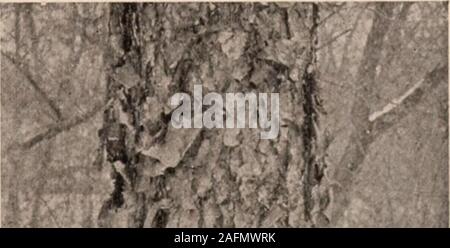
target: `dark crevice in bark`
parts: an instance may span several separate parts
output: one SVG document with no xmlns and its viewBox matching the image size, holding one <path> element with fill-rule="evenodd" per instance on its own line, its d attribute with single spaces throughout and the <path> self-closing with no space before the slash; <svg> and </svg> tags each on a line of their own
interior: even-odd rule
<svg viewBox="0 0 450 248">
<path fill-rule="evenodd" d="M 284 26 L 285 24 L 286 33 L 286 37 L 288 40 L 292 38 L 289 22 L 289 14 L 287 9 L 286 8 L 283 12 Z"/>
<path fill-rule="evenodd" d="M 193 65 L 193 61 L 190 59 L 182 59 L 177 65 L 175 69 L 175 74 L 174 72 L 173 80 L 174 84 L 172 84 L 170 88 L 170 92 L 173 94 L 177 92 L 185 92 L 185 93 L 189 92 L 187 80 L 188 73 L 191 71 Z"/>
<path fill-rule="evenodd" d="M 145 196 L 134 191 L 137 175 L 137 165 L 140 159 L 135 152 L 135 145 L 139 141 L 140 117 L 140 105 L 144 96 L 140 94 L 148 93 L 139 82 L 130 86 L 130 82 L 119 81 L 115 76 L 119 73 L 118 69 L 129 64 L 134 70 L 125 73 L 134 73 L 138 78 L 142 78 L 142 61 L 140 41 L 139 4 L 111 4 L 109 30 L 111 47 L 113 50 L 115 40 L 111 37 L 115 36 L 119 38 L 120 51 L 110 51 L 113 55 L 109 57 L 111 66 L 107 76 L 107 105 L 104 113 L 103 128 L 98 132 L 101 141 L 100 154 L 106 152 L 106 157 L 112 168 L 113 191 L 109 199 L 105 202 L 99 215 L 99 224 L 107 226 L 111 225 L 108 220 L 113 213 L 124 206 L 127 193 L 134 208 L 129 210 L 130 217 L 128 225 L 138 227 L 143 225 L 145 217 L 145 210 L 140 206 L 141 202 L 145 202 Z M 121 115 L 129 115 L 130 123 L 123 123 Z"/>
<path fill-rule="evenodd" d="M 158 228 L 162 228 L 166 227 L 168 220 L 170 212 L 169 210 L 165 209 L 158 209 L 156 213 L 152 223 L 152 227 Z"/>
<path fill-rule="evenodd" d="M 171 168 L 166 168 L 164 175 L 161 176 L 159 180 L 159 184 L 157 188 L 156 196 L 158 196 L 155 202 L 157 202 L 166 199 L 170 199 L 170 192 L 166 192 L 166 182 L 168 178 L 174 174 L 176 169 L 182 169 L 185 167 L 190 167 L 190 165 L 193 161 L 197 155 L 200 147 L 204 138 L 203 129 L 197 136 L 188 150 L 182 159 L 179 163 L 177 167 Z M 170 212 L 168 209 L 164 209 L 160 208 L 162 209 L 158 209 L 152 221 L 152 227 L 165 227 L 170 216 Z"/>
<path fill-rule="evenodd" d="M 128 58 L 133 64 L 134 68 L 138 74 L 142 76 L 142 51 L 140 39 L 140 30 L 141 32 L 139 16 L 140 16 L 139 4 L 135 3 L 126 3 L 122 5 L 123 9 L 120 18 L 120 24 L 122 31 L 122 48 L 126 57 L 128 54 Z"/>
<path fill-rule="evenodd" d="M 317 4 L 313 4 L 312 9 L 312 25 L 310 31 L 311 40 L 309 56 L 309 62 L 305 69 L 303 79 L 303 109 L 305 114 L 301 128 L 302 132 L 302 137 L 304 149 L 303 154 L 304 165 L 303 178 L 304 214 L 305 219 L 314 223 L 312 219 L 312 212 L 315 204 L 313 194 L 313 188 L 321 182 L 325 165 L 318 152 L 320 146 L 318 143 L 318 136 L 319 118 L 321 106 L 319 91 L 316 79 L 316 65 L 317 61 L 316 52 L 316 48 L 318 43 L 317 28 L 319 21 L 319 12 Z"/>
<path fill-rule="evenodd" d="M 115 173 L 114 176 L 114 190 L 112 194 L 111 195 L 111 207 L 119 208 L 123 206 L 124 202 L 124 197 L 122 193 L 123 193 L 125 184 L 123 177 L 121 176 L 117 173 Z"/>
</svg>

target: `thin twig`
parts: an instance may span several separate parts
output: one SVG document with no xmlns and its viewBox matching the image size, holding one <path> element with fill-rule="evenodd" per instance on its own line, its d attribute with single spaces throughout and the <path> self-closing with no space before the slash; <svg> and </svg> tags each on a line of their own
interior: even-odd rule
<svg viewBox="0 0 450 248">
<path fill-rule="evenodd" d="M 323 48 L 328 46 L 344 35 L 352 30 L 353 29 L 349 29 L 342 31 L 342 32 L 335 36 L 330 40 L 326 42 L 321 46 L 320 46 L 315 50 L 317 51 Z"/>
<path fill-rule="evenodd" d="M 336 14 L 338 14 L 343 8 L 346 4 L 347 3 L 341 3 L 343 4 L 339 5 L 338 6 L 334 11 L 327 16 L 322 19 L 318 24 L 318 26 L 319 26 L 325 23 L 325 22 Z"/>
<path fill-rule="evenodd" d="M 53 125 L 49 128 L 42 132 L 29 139 L 23 143 L 18 145 L 12 145 L 9 149 L 21 148 L 22 149 L 29 149 L 44 140 L 47 140 L 53 138 L 59 134 L 63 132 L 67 131 L 87 121 L 95 116 L 99 112 L 103 109 L 103 105 L 97 104 L 89 111 L 81 115 L 69 120 L 63 121 Z"/>
<path fill-rule="evenodd" d="M 41 99 L 48 105 L 57 119 L 61 119 L 62 115 L 61 116 L 61 111 L 57 105 L 55 104 L 53 100 L 51 100 L 45 91 L 40 87 L 38 82 L 34 79 L 30 72 L 24 68 L 24 63 L 23 63 L 12 56 L 1 50 L 1 54 L 6 58 L 22 73 L 33 88 L 38 94 Z"/>
</svg>

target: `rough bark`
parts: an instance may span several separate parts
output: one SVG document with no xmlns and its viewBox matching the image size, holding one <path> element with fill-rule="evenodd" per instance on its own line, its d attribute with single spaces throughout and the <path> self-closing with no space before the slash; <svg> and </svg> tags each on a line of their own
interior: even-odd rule
<svg viewBox="0 0 450 248">
<path fill-rule="evenodd" d="M 112 165 L 112 177 L 115 187 L 99 216 L 100 226 L 163 227 L 280 227 L 323 226 L 328 224 L 327 209 L 330 199 L 323 175 L 325 168 L 321 135 L 319 128 L 320 104 L 317 82 L 315 78 L 316 69 L 317 25 L 320 17 L 317 4 L 143 4 L 112 5 L 110 15 L 110 52 L 106 57 L 110 64 L 108 74 L 108 106 L 100 135 L 108 163 Z M 259 140 L 257 129 L 173 129 L 170 125 L 170 109 L 166 104 L 170 96 L 178 91 L 191 94 L 194 83 L 201 83 L 205 92 L 281 92 L 281 135 L 275 140 Z"/>
</svg>

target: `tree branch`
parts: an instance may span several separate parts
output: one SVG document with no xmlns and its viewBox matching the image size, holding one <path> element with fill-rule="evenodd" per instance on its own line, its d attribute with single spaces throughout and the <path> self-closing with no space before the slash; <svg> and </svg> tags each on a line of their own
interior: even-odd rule
<svg viewBox="0 0 450 248">
<path fill-rule="evenodd" d="M 55 124 L 21 144 L 12 146 L 8 149 L 22 148 L 20 149 L 30 149 L 41 141 L 50 139 L 65 131 L 67 131 L 87 121 L 95 116 L 99 112 L 103 109 L 103 104 L 96 104 L 91 110 L 79 116 L 73 118 L 69 120 L 63 121 Z"/>
<path fill-rule="evenodd" d="M 337 14 L 342 10 L 345 5 L 346 7 L 346 3 L 345 2 L 337 6 L 335 10 L 333 10 L 330 14 L 325 17 L 320 21 L 319 20 L 318 26 L 322 25 L 332 17 L 336 14 Z"/>
<path fill-rule="evenodd" d="M 353 37 L 361 19 L 362 15 L 365 12 L 362 10 L 360 10 L 356 17 L 349 34 L 346 38 L 342 51 L 343 54 L 339 64 L 338 75 L 344 75 L 344 72 L 346 72 L 347 68 L 350 63 L 348 63 L 349 61 L 348 51 L 350 46 L 353 39 Z"/>
<path fill-rule="evenodd" d="M 333 207 L 331 219 L 334 227 L 344 213 L 350 202 L 348 194 L 353 183 L 354 175 L 365 159 L 366 152 L 373 141 L 374 137 L 370 131 L 371 125 L 368 119 L 370 112 L 370 108 L 368 103 L 374 100 L 375 69 L 381 58 L 384 39 L 392 23 L 393 5 L 389 3 L 383 3 L 376 6 L 376 12 L 380 13 L 374 17 L 371 29 L 368 35 L 363 54 L 363 59 L 358 69 L 356 81 L 359 85 L 358 93 L 351 110 L 352 119 L 351 119 L 354 129 L 350 136 L 350 140 L 345 150 L 343 157 L 341 158 L 333 172 L 332 179 L 338 187 L 333 188 Z"/>
<path fill-rule="evenodd" d="M 42 100 L 48 105 L 52 112 L 56 117 L 57 119 L 61 119 L 62 116 L 61 111 L 58 106 L 54 103 L 54 101 L 50 99 L 45 91 L 40 87 L 38 82 L 34 79 L 30 72 L 24 68 L 24 64 L 23 63 L 12 56 L 1 50 L 1 54 L 6 58 L 22 73 L 41 99 Z"/>
<path fill-rule="evenodd" d="M 433 89 L 441 82 L 448 82 L 448 66 L 445 65 L 437 68 L 426 74 L 424 78 L 409 89 L 400 97 L 387 104 L 382 110 L 372 113 L 369 117 L 369 121 L 373 123 L 372 130 L 374 137 L 384 132 L 398 122 L 410 112 L 422 99 L 425 94 Z"/>
<path fill-rule="evenodd" d="M 316 51 L 317 51 L 323 48 L 328 46 L 344 35 L 352 30 L 352 28 L 345 30 L 340 33 L 332 38 L 328 41 L 326 42 L 322 45 L 317 48 L 316 47 Z"/>
<path fill-rule="evenodd" d="M 334 185 L 333 190 L 335 205 L 333 209 L 333 215 L 332 220 L 335 225 L 344 212 L 346 208 L 349 204 L 349 200 L 347 195 L 351 188 L 354 176 L 358 169 L 365 159 L 366 152 L 370 146 L 379 136 L 396 123 L 397 123 L 409 113 L 423 100 L 426 93 L 443 81 L 447 82 L 448 73 L 447 64 L 441 67 L 437 67 L 432 71 L 426 74 L 423 80 L 416 84 L 398 99 L 396 100 L 397 104 L 392 108 L 385 108 L 389 110 L 379 114 L 371 114 L 369 120 L 369 127 L 365 130 L 358 130 L 352 133 L 350 142 L 346 149 L 342 158 L 335 169 L 333 176 Z"/>
</svg>

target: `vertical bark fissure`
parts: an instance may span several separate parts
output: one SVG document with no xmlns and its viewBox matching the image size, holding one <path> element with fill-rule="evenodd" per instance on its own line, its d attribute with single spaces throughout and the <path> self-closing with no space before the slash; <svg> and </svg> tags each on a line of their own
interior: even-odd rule
<svg viewBox="0 0 450 248">
<path fill-rule="evenodd" d="M 327 165 L 325 158 L 327 146 L 327 137 L 320 128 L 320 116 L 326 114 L 323 108 L 320 93 L 320 89 L 317 79 L 318 75 L 317 58 L 317 53 L 319 41 L 318 39 L 319 13 L 319 8 L 317 4 L 313 4 L 312 9 L 312 22 L 310 30 L 310 49 L 308 57 L 309 61 L 305 69 L 303 76 L 302 94 L 304 99 L 302 104 L 304 115 L 301 131 L 303 148 L 303 164 L 304 164 L 302 177 L 304 210 L 304 219 L 309 222 L 311 226 L 318 227 L 329 225 L 329 218 L 327 212 L 330 200 L 328 183 L 324 175 Z"/>
<path fill-rule="evenodd" d="M 322 179 L 325 166 L 324 160 L 320 156 L 319 151 L 320 147 L 318 138 L 319 134 L 319 118 L 321 106 L 319 91 L 316 79 L 316 69 L 317 59 L 316 50 L 318 43 L 317 27 L 319 22 L 319 10 L 317 4 L 312 4 L 312 24 L 310 30 L 310 36 L 311 40 L 309 54 L 309 62 L 305 69 L 303 79 L 303 110 L 305 115 L 303 120 L 302 129 L 302 140 L 304 149 L 303 153 L 304 169 L 302 177 L 303 183 L 304 211 L 304 217 L 306 221 L 311 221 L 314 226 L 314 222 L 312 219 L 313 210 L 315 206 L 315 200 L 313 194 L 314 187 L 320 184 Z"/>
<path fill-rule="evenodd" d="M 127 206 L 135 205 L 129 211 L 128 226 L 136 227 L 143 226 L 145 210 L 142 206 L 145 196 L 134 191 L 136 179 L 136 169 L 139 162 L 135 151 L 137 142 L 139 142 L 140 118 L 140 107 L 142 98 L 141 93 L 147 93 L 142 85 L 142 54 L 140 41 L 139 4 L 132 4 L 111 4 L 109 30 L 111 51 L 108 58 L 110 63 L 110 67 L 107 72 L 107 105 L 104 115 L 103 126 L 99 133 L 101 141 L 100 153 L 106 153 L 107 160 L 112 166 L 113 191 L 110 197 L 104 204 L 98 218 L 100 226 L 110 226 L 111 214 L 124 206 L 125 201 L 130 201 Z M 129 80 L 120 77 L 120 73 L 136 75 L 137 82 L 128 82 L 119 80 Z M 122 72 L 119 70 L 127 70 Z"/>
</svg>

